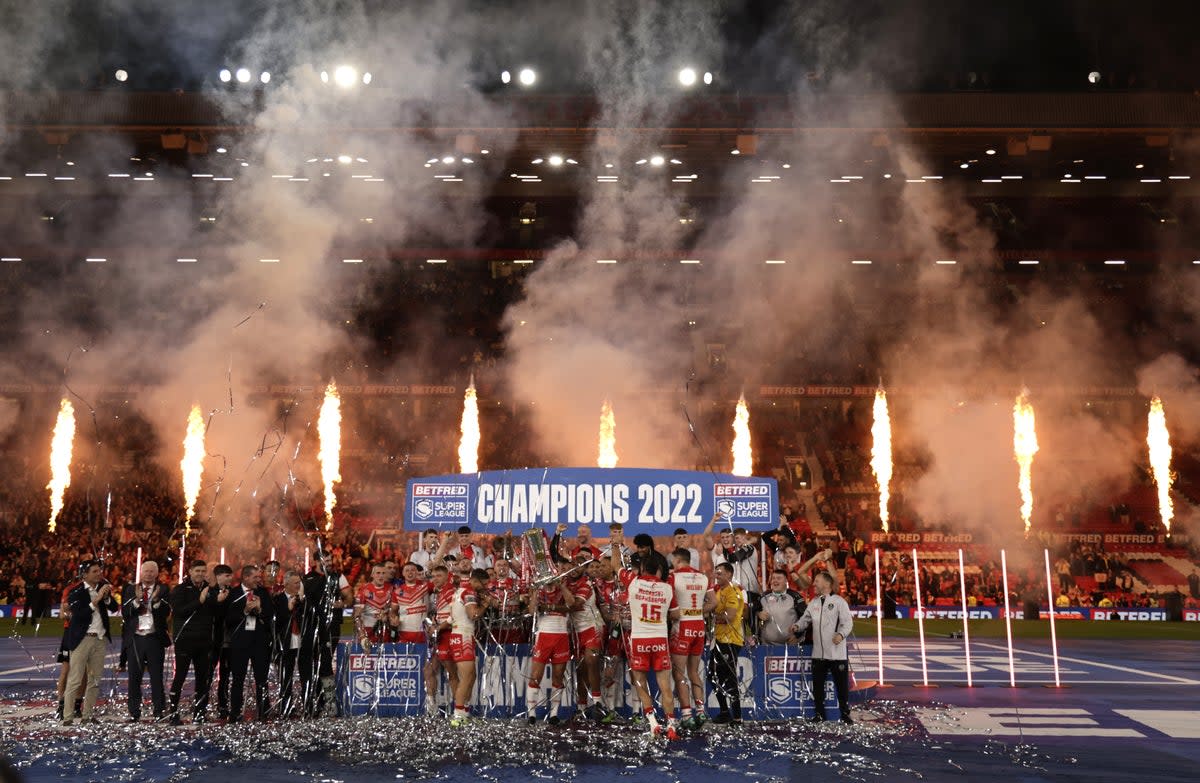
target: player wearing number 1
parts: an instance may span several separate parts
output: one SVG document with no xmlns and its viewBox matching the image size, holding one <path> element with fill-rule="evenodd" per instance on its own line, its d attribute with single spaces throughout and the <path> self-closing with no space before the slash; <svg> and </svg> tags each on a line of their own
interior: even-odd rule
<svg viewBox="0 0 1200 783">
<path fill-rule="evenodd" d="M 668 620 L 675 620 L 679 615 L 672 586 L 658 577 L 658 573 L 666 569 L 665 559 L 659 553 L 651 552 L 646 558 L 639 555 L 633 558 L 637 573 L 630 569 L 620 569 L 619 576 L 621 583 L 626 586 L 632 622 L 629 656 L 631 676 L 653 735 L 662 735 L 664 731 L 657 721 L 654 704 L 649 691 L 647 677 L 649 672 L 654 671 L 667 723 L 665 734 L 668 739 L 678 739 L 672 692 L 671 659 L 668 650 Z M 619 564 L 619 555 L 613 553 L 611 557 L 615 569 Z"/>
<path fill-rule="evenodd" d="M 684 728 L 699 728 L 707 719 L 704 701 L 704 680 L 701 674 L 701 662 L 706 640 L 706 615 L 711 613 L 716 601 L 707 576 L 691 567 L 691 551 L 681 547 L 672 552 L 674 567 L 669 580 L 673 590 L 675 603 L 679 609 L 679 621 L 671 640 L 670 650 L 677 697 L 679 701 L 681 724 Z"/>
</svg>

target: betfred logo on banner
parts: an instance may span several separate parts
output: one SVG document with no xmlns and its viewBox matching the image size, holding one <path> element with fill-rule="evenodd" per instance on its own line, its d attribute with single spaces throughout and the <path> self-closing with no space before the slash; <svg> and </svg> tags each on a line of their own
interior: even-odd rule
<svg viewBox="0 0 1200 783">
<path fill-rule="evenodd" d="M 389 655 L 351 654 L 349 665 L 350 671 L 362 671 L 366 672 L 379 671 L 411 671 L 421 668 L 421 662 L 419 657 L 412 655 Z"/>
<path fill-rule="evenodd" d="M 412 497 L 411 510 L 412 523 L 423 525 L 464 525 L 469 523 L 469 488 L 467 484 L 449 483 L 420 483 L 414 482 L 411 488 Z"/>
<path fill-rule="evenodd" d="M 809 658 L 798 656 L 766 656 L 764 660 L 764 671 L 768 674 L 792 674 L 808 672 L 812 666 Z"/>
<path fill-rule="evenodd" d="M 747 482 L 734 484 L 728 483 L 714 483 L 715 512 L 722 516 L 722 521 L 736 525 L 751 527 L 774 526 L 778 524 L 773 518 L 771 504 L 771 486 L 764 483 Z"/>
<path fill-rule="evenodd" d="M 1114 620 L 1137 621 L 1164 621 L 1168 620 L 1166 611 L 1162 609 L 1103 609 L 1093 608 L 1091 612 L 1091 619 L 1098 621 Z"/>
</svg>

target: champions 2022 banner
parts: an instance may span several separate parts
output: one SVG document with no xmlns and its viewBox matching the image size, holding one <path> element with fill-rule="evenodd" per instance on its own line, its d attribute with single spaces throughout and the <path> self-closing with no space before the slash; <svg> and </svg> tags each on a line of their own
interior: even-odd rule
<svg viewBox="0 0 1200 783">
<path fill-rule="evenodd" d="M 481 533 L 495 533 L 539 527 L 551 532 L 558 524 L 566 524 L 571 532 L 581 523 L 600 529 L 614 523 L 623 525 L 628 534 L 669 535 L 680 527 L 691 533 L 701 532 L 717 512 L 723 516 L 718 524 L 763 531 L 779 526 L 778 482 L 771 478 L 741 477 L 710 472 L 623 468 L 537 468 L 415 478 L 408 482 L 404 528 L 412 530 L 469 526 Z"/>
</svg>

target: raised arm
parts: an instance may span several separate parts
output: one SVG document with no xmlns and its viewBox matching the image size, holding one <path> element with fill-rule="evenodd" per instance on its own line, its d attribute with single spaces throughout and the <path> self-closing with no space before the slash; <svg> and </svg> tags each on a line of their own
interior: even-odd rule
<svg viewBox="0 0 1200 783">
<path fill-rule="evenodd" d="M 553 563 L 569 563 L 569 558 L 563 556 L 561 552 L 562 538 L 562 534 L 566 531 L 567 526 L 564 522 L 557 525 L 554 535 L 550 542 L 550 556 Z"/>
<path fill-rule="evenodd" d="M 715 525 L 722 517 L 721 513 L 717 511 L 713 516 L 708 524 L 701 534 L 701 539 L 704 550 L 711 551 L 714 545 L 712 536 L 712 532 Z"/>
</svg>

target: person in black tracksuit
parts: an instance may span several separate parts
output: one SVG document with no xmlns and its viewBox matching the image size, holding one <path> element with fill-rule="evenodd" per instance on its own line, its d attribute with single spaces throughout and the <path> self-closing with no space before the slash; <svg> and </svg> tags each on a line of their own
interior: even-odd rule
<svg viewBox="0 0 1200 783">
<path fill-rule="evenodd" d="M 170 691 L 170 723 L 180 725 L 179 704 L 182 689 L 190 667 L 195 669 L 195 689 L 192 706 L 193 720 L 199 723 L 205 721 L 211 684 L 213 631 L 214 619 L 218 610 L 218 590 L 207 584 L 207 565 L 203 560 L 193 561 L 187 578 L 174 588 L 169 599 L 172 609 L 176 668 Z"/>
<path fill-rule="evenodd" d="M 232 589 L 225 615 L 225 638 L 228 643 L 231 676 L 230 721 L 236 723 L 245 719 L 243 709 L 245 681 L 248 668 L 252 667 L 254 676 L 256 713 L 259 721 L 265 721 L 268 713 L 267 687 L 272 648 L 274 642 L 273 621 L 273 605 L 269 591 L 260 585 L 261 572 L 257 566 L 247 565 L 241 570 L 241 583 Z"/>
<path fill-rule="evenodd" d="M 301 645 L 298 651 L 298 664 L 302 695 L 306 716 L 319 715 L 326 704 L 334 703 L 333 653 L 339 639 L 344 607 L 351 602 L 350 589 L 345 577 L 332 569 L 332 557 L 326 552 L 320 552 L 313 568 L 302 580 L 304 596 L 304 620 L 302 624 Z"/>
</svg>

